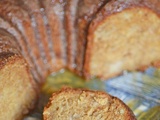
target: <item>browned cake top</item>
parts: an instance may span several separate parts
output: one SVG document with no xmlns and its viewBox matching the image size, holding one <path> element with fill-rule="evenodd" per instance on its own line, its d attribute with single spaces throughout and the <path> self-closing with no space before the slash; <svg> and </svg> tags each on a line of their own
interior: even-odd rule
<svg viewBox="0 0 160 120">
<path fill-rule="evenodd" d="M 95 29 L 96 25 L 100 23 L 100 21 L 101 23 L 103 19 L 112 14 L 120 12 L 125 9 L 128 9 L 136 7 L 145 7 L 146 9 L 150 9 L 156 13 L 158 15 L 160 15 L 160 4 L 159 0 L 112 0 L 106 4 L 100 11 L 97 15 L 96 13 L 96 19 L 93 20 L 91 24 L 93 30 Z"/>
<path fill-rule="evenodd" d="M 18 46 L 15 45 L 17 44 L 15 38 L 13 36 L 3 29 L 0 29 L 0 55 L 1 67 L 4 66 L 5 63 L 9 57 L 15 56 L 19 57 L 17 56 L 21 56 L 19 51 L 18 50 Z"/>
</svg>

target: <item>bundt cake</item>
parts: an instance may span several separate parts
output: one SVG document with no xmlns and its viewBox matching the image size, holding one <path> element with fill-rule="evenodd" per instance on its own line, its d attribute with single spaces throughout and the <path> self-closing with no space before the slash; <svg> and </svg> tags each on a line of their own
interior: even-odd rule
<svg viewBox="0 0 160 120">
<path fill-rule="evenodd" d="M 23 113 L 30 109 L 36 98 L 36 87 L 43 84 L 45 82 L 45 78 L 51 73 L 64 68 L 68 68 L 76 73 L 89 79 L 93 77 L 98 77 L 102 79 L 106 79 L 121 74 L 123 70 L 131 71 L 146 68 L 151 65 L 158 67 L 160 66 L 160 55 L 159 57 L 160 49 L 160 4 L 159 0 L 93 0 L 32 0 L 32 2 L 29 0 L 0 0 L 0 70 L 0 85 L 2 90 L 1 94 L 3 99 L 0 99 L 0 104 L 5 110 L 1 109 L 0 114 L 6 114 L 4 116 L 0 115 L 0 119 L 5 119 L 6 115 L 7 120 L 15 118 L 21 118 Z M 16 109 L 12 111 L 10 110 L 11 114 L 7 116 L 6 107 L 7 104 L 9 109 Z M 10 99 L 6 99 L 8 95 Z M 30 97 L 26 97 L 27 94 Z M 15 104 L 16 100 L 18 104 Z"/>
<path fill-rule="evenodd" d="M 148 66 L 154 63 L 158 63 L 159 59 L 157 54 L 160 50 L 155 46 L 159 46 L 159 10 L 160 2 L 157 0 L 152 1 L 150 0 L 136 0 L 138 1 L 129 0 L 125 1 L 121 0 L 114 1 L 100 0 L 93 1 L 89 0 L 67 0 L 69 1 L 61 0 L 62 1 L 54 0 L 55 1 L 49 0 L 44 1 L 34 0 L 31 5 L 29 0 L 0 0 L 0 21 L 1 19 L 0 27 L 7 31 L 15 37 L 20 48 L 22 54 L 29 64 L 34 78 L 38 83 L 44 83 L 47 75 L 51 73 L 67 67 L 83 76 L 89 77 L 96 76 L 105 79 L 109 78 L 121 73 L 124 70 L 132 70 L 139 69 L 145 66 Z M 97 35 L 104 39 L 97 41 Z M 155 23 L 150 27 L 150 22 Z M 109 43 L 108 44 L 109 39 L 114 39 Z M 147 50 L 142 47 L 146 45 Z M 141 59 L 143 53 L 145 56 Z M 115 21 L 110 18 L 114 17 Z M 118 16 L 118 20 L 115 18 Z M 141 56 L 141 57 L 134 57 L 136 56 Z M 138 62 L 142 60 L 144 62 Z M 109 20 L 109 25 L 107 24 Z M 138 48 L 140 49 L 133 49 Z"/>
<path fill-rule="evenodd" d="M 96 15 L 96 17 L 92 21 L 89 27 L 87 51 L 85 57 L 84 73 L 87 78 L 90 78 L 94 76 L 104 79 L 110 78 L 122 73 L 125 70 L 132 71 L 147 67 L 151 65 L 157 65 L 160 61 L 160 54 L 159 56 L 160 50 L 160 0 L 112 0 L 106 4 Z"/>
<path fill-rule="evenodd" d="M 108 94 L 104 92 L 94 91 L 78 89 L 64 89 L 60 91 L 55 93 L 54 92 L 47 106 L 44 108 L 43 117 L 44 120 L 136 120 L 135 116 L 134 115 L 130 109 L 120 100 L 119 99 Z"/>
<path fill-rule="evenodd" d="M 28 110 L 33 108 L 36 101 L 37 97 L 38 88 L 36 86 L 35 81 L 34 81 L 27 63 L 23 56 L 20 53 L 20 47 L 18 46 L 14 37 L 6 31 L 4 29 L 0 29 L 0 109 L 0 120 L 14 120 L 21 119 L 24 114 L 28 113 Z"/>
</svg>

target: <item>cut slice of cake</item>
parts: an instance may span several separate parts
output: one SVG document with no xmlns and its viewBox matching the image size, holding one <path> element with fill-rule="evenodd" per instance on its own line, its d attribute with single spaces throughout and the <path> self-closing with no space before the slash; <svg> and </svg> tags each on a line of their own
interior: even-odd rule
<svg viewBox="0 0 160 120">
<path fill-rule="evenodd" d="M 37 97 L 38 88 L 36 84 L 31 75 L 28 65 L 23 57 L 20 53 L 17 48 L 17 45 L 13 36 L 12 36 L 3 29 L 0 29 L 0 109 L 0 120 L 18 120 L 22 119 L 23 116 L 28 113 L 31 108 L 32 110 L 36 102 Z"/>
<path fill-rule="evenodd" d="M 43 115 L 44 120 L 136 120 L 135 116 L 134 115 L 127 105 L 125 105 L 122 101 L 117 98 L 110 95 L 104 92 L 87 90 L 77 89 L 72 89 L 68 88 L 66 89 L 62 89 L 61 91 L 53 93 L 52 97 L 51 97 L 49 102 L 47 106 L 46 106 L 44 110 Z"/>
<path fill-rule="evenodd" d="M 88 39 L 87 52 L 85 56 L 84 74 L 88 78 L 95 77 L 99 77 L 105 79 L 113 77 L 120 74 L 125 70 L 132 71 L 141 69 L 146 68 L 151 65 L 157 65 L 160 61 L 160 4 L 159 0 L 135 0 L 137 1 L 131 0 L 112 0 L 106 4 L 96 16 L 96 17 L 91 23 L 89 28 Z"/>
</svg>

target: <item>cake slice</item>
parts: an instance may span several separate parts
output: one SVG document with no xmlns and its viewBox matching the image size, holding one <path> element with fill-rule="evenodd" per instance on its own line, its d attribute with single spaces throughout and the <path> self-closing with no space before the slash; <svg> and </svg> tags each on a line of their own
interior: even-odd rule
<svg viewBox="0 0 160 120">
<path fill-rule="evenodd" d="M 76 49 L 77 51 L 77 21 L 76 23 L 77 19 L 78 7 L 79 0 L 68 0 L 66 5 L 65 8 L 65 24 L 64 22 L 65 26 L 66 33 L 67 47 L 67 69 L 68 67 L 71 71 L 75 71 L 74 70 L 76 66 L 75 60 L 77 52 Z"/>
<path fill-rule="evenodd" d="M 131 0 L 112 0 L 106 4 L 96 16 L 94 20 L 91 23 L 89 28 L 88 39 L 87 52 L 85 56 L 84 73 L 87 78 L 95 77 L 99 77 L 103 79 L 107 79 L 113 77 L 120 74 L 125 70 L 129 71 L 133 71 L 146 68 L 151 65 L 159 67 L 158 63 L 160 62 L 160 10 L 160 4 L 159 0 L 135 0 L 137 1 Z"/>
<path fill-rule="evenodd" d="M 53 67 L 56 67 L 55 71 L 52 72 L 54 72 L 63 68 L 66 66 L 66 40 L 65 36 L 64 21 L 64 13 L 65 15 L 64 7 L 66 3 L 66 0 L 44 0 L 46 1 L 41 1 L 43 8 L 44 6 L 44 11 L 46 15 L 46 21 L 48 24 L 48 29 L 49 35 L 53 44 L 53 48 L 55 55 L 56 60 L 55 61 L 55 66 Z"/>
<path fill-rule="evenodd" d="M 66 88 L 68 89 L 64 89 L 58 92 L 53 93 L 52 97 L 51 97 L 49 102 L 47 106 L 44 108 L 43 117 L 44 120 L 136 120 L 135 116 L 134 115 L 127 105 L 125 105 L 122 101 L 117 98 L 110 95 L 104 92 L 87 90 L 75 89 L 70 89 Z"/>
<path fill-rule="evenodd" d="M 76 38 L 77 42 L 76 63 L 76 72 L 80 75 L 82 75 L 82 73 L 84 61 L 85 50 L 87 41 L 87 36 L 88 32 L 87 34 L 88 27 L 94 16 L 101 8 L 107 1 L 108 0 L 80 0 L 78 4 L 78 8 L 77 19 L 76 23 L 77 25 L 77 40 Z"/>
<path fill-rule="evenodd" d="M 36 102 L 38 89 L 36 84 L 31 75 L 28 65 L 23 57 L 17 48 L 18 47 L 14 37 L 3 29 L 0 29 L 0 109 L 0 120 L 18 120 L 22 119 L 23 116 L 29 112 L 29 110 L 33 108 Z"/>
<path fill-rule="evenodd" d="M 11 23 L 15 28 L 19 30 L 24 38 L 24 39 L 26 43 L 27 49 L 29 53 L 31 58 L 32 58 L 35 65 L 39 74 L 42 79 L 38 81 L 39 83 L 43 82 L 41 80 L 44 80 L 47 73 L 46 67 L 44 63 L 43 64 L 43 59 L 41 57 L 38 46 L 39 43 L 37 43 L 35 33 L 34 35 L 34 30 L 32 26 L 30 17 L 29 16 L 28 11 L 26 11 L 17 5 L 13 4 L 12 2 L 6 1 L 0 1 L 0 16 L 6 20 L 7 21 Z"/>
</svg>

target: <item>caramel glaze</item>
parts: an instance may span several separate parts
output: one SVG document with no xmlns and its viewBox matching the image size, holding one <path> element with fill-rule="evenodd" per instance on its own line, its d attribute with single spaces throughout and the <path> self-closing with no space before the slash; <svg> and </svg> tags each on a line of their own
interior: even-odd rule
<svg viewBox="0 0 160 120">
<path fill-rule="evenodd" d="M 46 1 L 41 1 L 42 6 L 46 15 L 46 19 L 48 26 L 48 32 L 50 33 L 49 35 L 51 39 L 52 45 L 53 43 L 53 48 L 55 55 L 55 71 L 56 71 L 65 67 L 63 66 L 66 66 L 66 43 L 64 25 L 64 13 L 65 15 L 64 6 L 65 6 L 67 1 L 65 0 L 44 0 Z"/>
<path fill-rule="evenodd" d="M 65 24 L 64 22 L 65 26 L 66 33 L 67 47 L 67 69 L 68 67 L 71 71 L 75 71 L 74 70 L 76 66 L 75 59 L 77 52 L 76 50 L 77 46 L 77 25 L 76 21 L 78 17 L 77 16 L 77 9 L 79 0 L 68 0 L 66 5 L 65 8 Z"/>
</svg>

